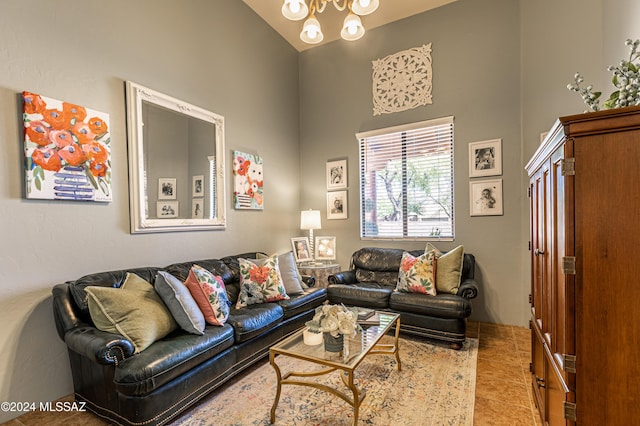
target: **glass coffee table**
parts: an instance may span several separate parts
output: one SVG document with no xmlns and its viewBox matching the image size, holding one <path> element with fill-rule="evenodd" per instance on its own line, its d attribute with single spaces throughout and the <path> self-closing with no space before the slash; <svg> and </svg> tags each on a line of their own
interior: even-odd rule
<svg viewBox="0 0 640 426">
<path fill-rule="evenodd" d="M 270 363 L 277 373 L 277 387 L 275 399 L 270 414 L 271 424 L 275 423 L 275 414 L 281 394 L 282 384 L 306 386 L 322 390 L 338 396 L 354 408 L 353 425 L 357 425 L 360 405 L 365 396 L 365 391 L 357 388 L 354 379 L 354 372 L 366 356 L 370 354 L 384 354 L 395 355 L 398 371 L 402 370 L 399 352 L 399 345 L 400 315 L 391 313 L 377 311 L 374 316 L 375 320 L 379 319 L 379 323 L 362 325 L 363 329 L 357 333 L 355 337 L 344 336 L 343 352 L 337 355 L 330 352 L 325 352 L 324 344 L 311 346 L 304 343 L 303 336 L 304 328 L 271 347 L 269 353 Z M 299 372 L 291 371 L 283 375 L 275 360 L 278 355 L 291 357 L 303 360 L 326 367 L 320 370 L 311 372 Z M 337 370 L 342 371 L 341 377 L 343 382 L 351 392 L 351 395 L 332 387 L 304 379 L 328 374 Z M 380 339 L 395 325 L 395 338 L 392 344 L 379 344 Z"/>
</svg>

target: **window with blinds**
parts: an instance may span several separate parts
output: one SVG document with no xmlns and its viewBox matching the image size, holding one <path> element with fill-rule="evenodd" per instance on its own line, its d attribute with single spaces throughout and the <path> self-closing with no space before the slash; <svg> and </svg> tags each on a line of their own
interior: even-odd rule
<svg viewBox="0 0 640 426">
<path fill-rule="evenodd" d="M 362 239 L 405 239 L 450 240 L 454 239 L 453 182 L 454 177 L 453 160 L 453 116 L 357 134 L 360 156 L 360 231 Z"/>
</svg>

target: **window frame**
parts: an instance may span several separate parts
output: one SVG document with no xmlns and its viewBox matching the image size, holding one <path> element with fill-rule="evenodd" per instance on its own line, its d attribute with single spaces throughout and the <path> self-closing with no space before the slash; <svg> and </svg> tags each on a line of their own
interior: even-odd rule
<svg viewBox="0 0 640 426">
<path fill-rule="evenodd" d="M 360 227 L 359 232 L 361 240 L 380 241 L 455 241 L 455 192 L 454 183 L 455 179 L 454 122 L 454 116 L 445 117 L 395 126 L 364 132 L 360 132 L 356 134 L 359 152 L 359 179 Z M 411 146 L 407 144 L 406 135 L 424 130 L 435 129 L 443 126 L 449 126 L 450 138 L 444 142 L 436 142 L 434 146 L 448 148 L 450 164 L 450 189 L 450 203 L 446 203 L 450 210 L 450 214 L 446 226 L 451 228 L 451 235 L 442 236 L 438 235 L 409 235 L 409 216 L 408 201 L 403 195 L 403 212 L 408 214 L 402 214 L 402 235 L 397 234 L 384 236 L 367 234 L 366 220 L 367 212 L 366 208 L 367 198 L 366 175 L 367 155 L 364 150 L 365 144 L 372 139 L 389 136 L 389 144 L 393 143 L 391 137 L 395 135 L 405 134 L 400 137 L 403 150 Z M 410 158 L 418 158 L 401 155 L 399 158 L 401 162 L 401 168 L 404 169 L 408 163 Z M 401 182 L 402 190 L 407 192 L 410 188 L 406 181 L 406 175 L 403 175 Z M 443 192 L 448 194 L 448 189 Z M 376 220 L 376 226 L 380 221 Z"/>
</svg>

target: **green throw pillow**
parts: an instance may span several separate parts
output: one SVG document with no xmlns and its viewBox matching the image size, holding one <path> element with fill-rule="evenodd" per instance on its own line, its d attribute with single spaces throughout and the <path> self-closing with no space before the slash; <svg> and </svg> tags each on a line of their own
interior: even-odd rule
<svg viewBox="0 0 640 426">
<path fill-rule="evenodd" d="M 121 288 L 115 288 L 96 286 L 86 286 L 90 316 L 96 327 L 103 331 L 121 335 L 132 342 L 136 353 L 141 352 L 157 340 L 161 339 L 178 327 L 171 314 L 151 284 L 134 274 L 128 273 L 124 283 Z"/>
<path fill-rule="evenodd" d="M 460 284 L 462 272 L 464 256 L 464 247 L 460 245 L 444 254 L 430 243 L 426 244 L 425 253 L 435 249 L 436 253 L 436 288 L 439 293 L 444 293 L 457 294 Z"/>
</svg>

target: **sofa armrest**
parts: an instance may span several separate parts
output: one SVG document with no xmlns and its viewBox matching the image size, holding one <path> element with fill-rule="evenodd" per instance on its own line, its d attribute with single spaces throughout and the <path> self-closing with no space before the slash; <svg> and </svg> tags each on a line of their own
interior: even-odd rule
<svg viewBox="0 0 640 426">
<path fill-rule="evenodd" d="M 309 287 L 315 287 L 316 281 L 315 276 L 311 275 L 302 275 L 302 279 L 305 284 Z"/>
<path fill-rule="evenodd" d="M 328 279 L 329 284 L 352 284 L 357 283 L 356 274 L 355 276 L 355 271 L 351 270 L 341 271 L 335 274 L 329 276 Z"/>
<path fill-rule="evenodd" d="M 457 295 L 469 300 L 477 297 L 478 293 L 478 287 L 477 283 L 474 279 L 468 278 L 463 280 L 458 290 Z"/>
<path fill-rule="evenodd" d="M 132 342 L 119 335 L 101 331 L 92 326 L 87 325 L 73 329 L 67 332 L 65 336 L 65 342 L 70 349 L 94 362 L 101 364 L 108 365 L 112 364 L 117 365 L 126 358 L 131 357 L 134 353 L 134 347 Z"/>
</svg>

